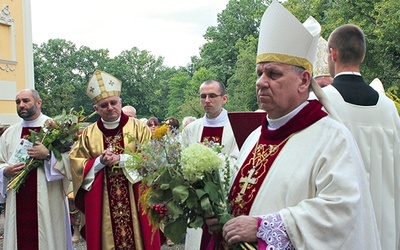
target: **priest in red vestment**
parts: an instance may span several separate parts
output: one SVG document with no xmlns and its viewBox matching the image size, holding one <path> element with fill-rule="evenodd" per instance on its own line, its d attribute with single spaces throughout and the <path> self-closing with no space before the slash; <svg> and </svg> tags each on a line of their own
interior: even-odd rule
<svg viewBox="0 0 400 250">
<path fill-rule="evenodd" d="M 257 76 L 256 93 L 260 105 L 267 113 L 260 127 L 251 133 L 241 149 L 237 164 L 239 169 L 232 184 L 229 196 L 231 212 L 235 217 L 227 222 L 221 229 L 215 218 L 209 218 L 206 222 L 210 230 L 217 233 L 221 232 L 224 241 L 211 244 L 207 248 L 226 247 L 245 242 L 257 245 L 259 249 L 380 249 L 380 243 L 365 169 L 356 143 L 348 129 L 341 123 L 331 117 L 335 113 L 326 113 L 320 101 L 307 101 L 311 87 L 318 97 L 321 93 L 321 87 L 312 79 L 313 63 L 315 59 L 320 29 L 319 23 L 311 17 L 302 24 L 277 1 L 272 1 L 261 21 L 256 67 Z M 328 112 L 333 112 L 322 94 L 320 99 Z"/>
<path fill-rule="evenodd" d="M 126 152 L 134 152 L 136 148 L 135 142 L 141 143 L 151 138 L 151 131 L 146 125 L 135 118 L 129 117 L 122 112 L 122 101 L 120 97 L 121 81 L 110 74 L 97 70 L 87 84 L 87 95 L 94 103 L 94 108 L 100 117 L 97 121 L 84 129 L 77 143 L 70 154 L 76 208 L 83 212 L 86 223 L 81 232 L 86 241 L 88 250 L 109 249 L 160 249 L 161 245 L 158 230 L 153 236 L 152 227 L 147 219 L 147 215 L 143 215 L 141 207 L 138 201 L 140 194 L 139 190 L 140 180 L 138 175 L 123 168 L 127 160 L 129 156 Z M 113 166 L 121 166 L 122 168 L 113 168 Z"/>
</svg>

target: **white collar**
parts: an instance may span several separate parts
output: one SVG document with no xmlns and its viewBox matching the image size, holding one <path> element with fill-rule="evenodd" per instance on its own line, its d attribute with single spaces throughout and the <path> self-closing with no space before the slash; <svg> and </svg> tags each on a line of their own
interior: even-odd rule
<svg viewBox="0 0 400 250">
<path fill-rule="evenodd" d="M 120 116 L 117 120 L 110 122 L 108 122 L 104 120 L 101 118 L 102 123 L 103 123 L 105 128 L 108 129 L 114 129 L 118 127 L 120 120 L 121 117 Z"/>
<path fill-rule="evenodd" d="M 204 126 L 213 127 L 222 127 L 228 122 L 228 118 L 227 111 L 224 109 L 222 109 L 221 113 L 215 118 L 209 118 L 205 115 L 204 114 L 203 120 L 203 124 Z"/>
<path fill-rule="evenodd" d="M 335 75 L 335 78 L 340 75 L 354 75 L 361 76 L 360 72 L 357 72 L 349 71 L 347 72 L 341 72 Z"/>
<path fill-rule="evenodd" d="M 21 126 L 24 127 L 35 127 L 39 125 L 37 125 L 39 120 L 42 118 L 43 114 L 42 113 L 34 120 L 29 121 L 23 120 L 21 122 Z"/>
<path fill-rule="evenodd" d="M 268 125 L 268 129 L 272 130 L 276 130 L 278 129 L 285 124 L 291 119 L 306 106 L 309 102 L 307 101 L 305 101 L 295 109 L 286 115 L 282 117 L 275 119 L 270 119 L 267 114 Z"/>
</svg>

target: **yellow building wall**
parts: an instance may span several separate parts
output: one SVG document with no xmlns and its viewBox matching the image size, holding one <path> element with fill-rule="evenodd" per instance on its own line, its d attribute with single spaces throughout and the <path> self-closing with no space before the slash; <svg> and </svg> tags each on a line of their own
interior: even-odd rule
<svg viewBox="0 0 400 250">
<path fill-rule="evenodd" d="M 0 3 L 0 124 L 14 124 L 21 120 L 16 113 L 15 101 L 15 97 L 18 91 L 25 88 L 34 88 L 33 58 L 32 45 L 31 10 L 29 0 L 1 0 Z"/>
</svg>

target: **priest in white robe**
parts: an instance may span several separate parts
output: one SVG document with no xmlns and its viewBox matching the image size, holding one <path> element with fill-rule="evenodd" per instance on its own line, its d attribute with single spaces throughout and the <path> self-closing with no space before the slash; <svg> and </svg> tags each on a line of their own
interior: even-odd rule
<svg viewBox="0 0 400 250">
<path fill-rule="evenodd" d="M 222 228 L 221 234 L 222 240 L 218 241 L 217 233 L 208 249 L 231 246 L 245 242 L 257 245 L 259 249 L 381 249 L 376 222 L 373 213 L 373 208 L 365 169 L 356 143 L 346 127 L 328 115 L 319 101 L 308 101 L 310 86 L 325 104 L 325 99 L 321 89 L 311 76 L 320 32 L 320 24 L 311 16 L 303 25 L 277 1 L 273 1 L 262 17 L 259 39 L 256 70 L 258 77 L 256 84 L 257 98 L 263 110 L 267 112 L 261 126 L 248 137 L 241 149 L 237 164 L 240 168 L 232 184 L 229 196 L 232 213 L 235 217 L 227 222 Z M 215 218 L 209 218 L 206 222 L 211 231 L 217 232 L 221 229 Z M 324 107 L 329 111 L 331 107 L 328 105 Z"/>
<path fill-rule="evenodd" d="M 332 85 L 324 88 L 324 92 L 346 126 L 351 132 L 358 144 L 369 179 L 369 187 L 371 192 L 378 228 L 380 234 L 382 249 L 398 249 L 400 241 L 400 119 L 394 102 L 386 96 L 382 84 L 379 92 L 365 82 L 360 72 L 360 67 L 366 53 L 366 41 L 363 31 L 355 25 L 347 24 L 339 27 L 333 31 L 329 38 L 328 46 L 329 50 L 328 63 L 331 74 L 334 78 Z M 373 85 L 380 82 L 375 81 Z"/>
<path fill-rule="evenodd" d="M 227 101 L 228 97 L 227 97 L 223 83 L 213 80 L 209 80 L 203 83 L 202 83 L 199 89 L 200 95 L 200 100 L 206 114 L 200 119 L 196 120 L 185 127 L 182 133 L 182 146 L 186 147 L 192 144 L 206 141 L 216 143 L 224 146 L 221 152 L 230 157 L 230 165 L 233 167 L 238 155 L 239 151 L 228 116 L 228 112 L 222 107 Z M 188 229 L 185 241 L 185 250 L 197 250 L 201 248 L 202 229 Z"/>
<path fill-rule="evenodd" d="M 30 129 L 39 131 L 49 117 L 41 113 L 42 100 L 36 90 L 27 89 L 19 91 L 16 97 L 16 102 L 18 115 L 23 119 L 20 123 L 10 126 L 0 138 L 0 195 L 6 202 L 5 226 L 3 249 L 72 249 L 71 230 L 67 194 L 72 191 L 68 152 L 62 155 L 62 160 L 58 161 L 50 151 L 43 144 L 35 145 L 31 157 L 43 160 L 43 166 L 32 170 L 18 191 L 7 189 L 10 178 L 23 168 L 23 163 L 10 164 L 9 161 L 21 139 L 29 135 Z"/>
</svg>

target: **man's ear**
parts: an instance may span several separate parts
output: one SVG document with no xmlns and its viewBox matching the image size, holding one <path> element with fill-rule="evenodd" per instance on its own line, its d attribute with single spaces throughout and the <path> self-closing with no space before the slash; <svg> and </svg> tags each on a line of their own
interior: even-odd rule
<svg viewBox="0 0 400 250">
<path fill-rule="evenodd" d="M 93 108 L 97 113 L 98 109 L 98 108 L 96 104 L 95 105 L 94 103 Z"/>
<path fill-rule="evenodd" d="M 299 91 L 302 92 L 308 92 L 309 86 L 310 88 L 311 80 L 311 73 L 307 70 L 303 70 L 305 71 L 302 71 L 300 76 L 301 82 L 299 86 Z"/>
<path fill-rule="evenodd" d="M 337 60 L 338 55 L 337 50 L 333 49 L 334 48 L 329 48 L 330 54 L 329 52 L 329 56 L 330 56 L 332 61 L 334 62 L 338 61 Z"/>
</svg>

